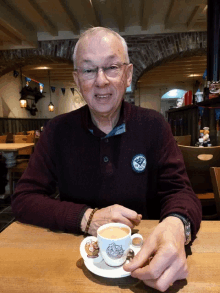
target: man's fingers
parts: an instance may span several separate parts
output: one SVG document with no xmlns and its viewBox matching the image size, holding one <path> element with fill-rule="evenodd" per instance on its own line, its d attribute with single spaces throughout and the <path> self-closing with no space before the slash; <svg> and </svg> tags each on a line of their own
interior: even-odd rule
<svg viewBox="0 0 220 293">
<path fill-rule="evenodd" d="M 172 286 L 175 281 L 177 280 L 181 280 L 186 278 L 188 274 L 188 270 L 186 269 L 181 268 L 180 270 L 176 270 L 175 265 L 172 265 L 172 266 L 165 270 L 158 279 L 154 280 L 153 279 L 145 280 L 143 278 L 143 282 L 147 285 L 156 289 L 163 292 L 167 290 L 170 286 Z"/>
<path fill-rule="evenodd" d="M 148 265 L 150 261 L 150 257 L 152 253 L 152 251 L 147 252 L 147 251 L 142 248 L 133 259 L 132 261 L 128 263 L 123 266 L 124 270 L 132 272 L 146 265 L 146 266 Z"/>
<path fill-rule="evenodd" d="M 130 209 L 123 207 L 122 206 L 121 212 L 122 216 L 126 217 L 126 218 L 135 223 L 135 225 L 138 225 L 140 222 L 142 218 L 142 215 L 140 214 L 138 214 L 134 211 Z"/>
</svg>

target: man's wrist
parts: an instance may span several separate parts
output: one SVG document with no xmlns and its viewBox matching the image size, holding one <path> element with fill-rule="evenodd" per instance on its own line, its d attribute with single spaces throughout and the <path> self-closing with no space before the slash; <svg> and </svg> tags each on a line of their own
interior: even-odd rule
<svg viewBox="0 0 220 293">
<path fill-rule="evenodd" d="M 90 215 L 93 209 L 89 208 L 85 211 L 85 212 L 82 218 L 81 225 L 81 231 L 84 232 L 85 232 L 86 226 Z"/>
<path fill-rule="evenodd" d="M 191 225 L 190 220 L 186 217 L 178 213 L 172 213 L 167 216 L 167 217 L 171 217 L 169 216 L 175 217 L 181 220 L 183 224 L 184 228 L 185 240 L 185 245 L 189 244 L 191 241 Z"/>
</svg>

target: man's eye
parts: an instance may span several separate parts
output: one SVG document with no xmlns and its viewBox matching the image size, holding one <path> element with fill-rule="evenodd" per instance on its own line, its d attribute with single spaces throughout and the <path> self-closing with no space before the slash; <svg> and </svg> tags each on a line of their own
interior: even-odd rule
<svg viewBox="0 0 220 293">
<path fill-rule="evenodd" d="M 95 69 L 84 69 L 82 72 L 86 74 L 92 73 L 95 72 Z"/>
<path fill-rule="evenodd" d="M 107 67 L 107 70 L 117 70 L 118 68 L 119 67 L 115 65 L 111 65 L 113 66 Z"/>
</svg>

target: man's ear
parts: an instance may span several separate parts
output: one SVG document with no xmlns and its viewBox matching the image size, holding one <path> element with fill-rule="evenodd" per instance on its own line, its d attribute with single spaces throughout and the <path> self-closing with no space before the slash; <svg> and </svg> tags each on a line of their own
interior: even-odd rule
<svg viewBox="0 0 220 293">
<path fill-rule="evenodd" d="M 132 81 L 133 71 L 133 64 L 129 63 L 131 64 L 127 65 L 127 87 L 129 87 Z"/>
<path fill-rule="evenodd" d="M 76 71 L 73 71 L 73 78 L 78 88 L 79 89 L 80 89 L 80 85 L 78 75 Z"/>
</svg>

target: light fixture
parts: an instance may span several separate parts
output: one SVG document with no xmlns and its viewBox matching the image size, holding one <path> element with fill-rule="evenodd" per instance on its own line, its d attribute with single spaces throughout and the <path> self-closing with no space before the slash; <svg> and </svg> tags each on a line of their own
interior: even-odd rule
<svg viewBox="0 0 220 293">
<path fill-rule="evenodd" d="M 50 77 L 50 70 L 48 70 L 49 80 L 49 84 L 50 98 L 50 102 L 48 106 L 49 111 L 52 112 L 54 111 L 54 106 L 52 102 L 51 101 L 51 92 Z"/>
<path fill-rule="evenodd" d="M 21 108 L 26 108 L 27 106 L 27 101 L 26 97 L 22 97 L 19 99 L 20 105 Z"/>
<path fill-rule="evenodd" d="M 26 96 L 21 94 L 21 98 L 19 100 L 21 109 L 22 108 L 26 108 L 27 106 L 27 101 Z M 22 89 L 23 87 L 23 83 L 22 74 L 22 70 L 20 67 L 20 74 Z"/>
</svg>

